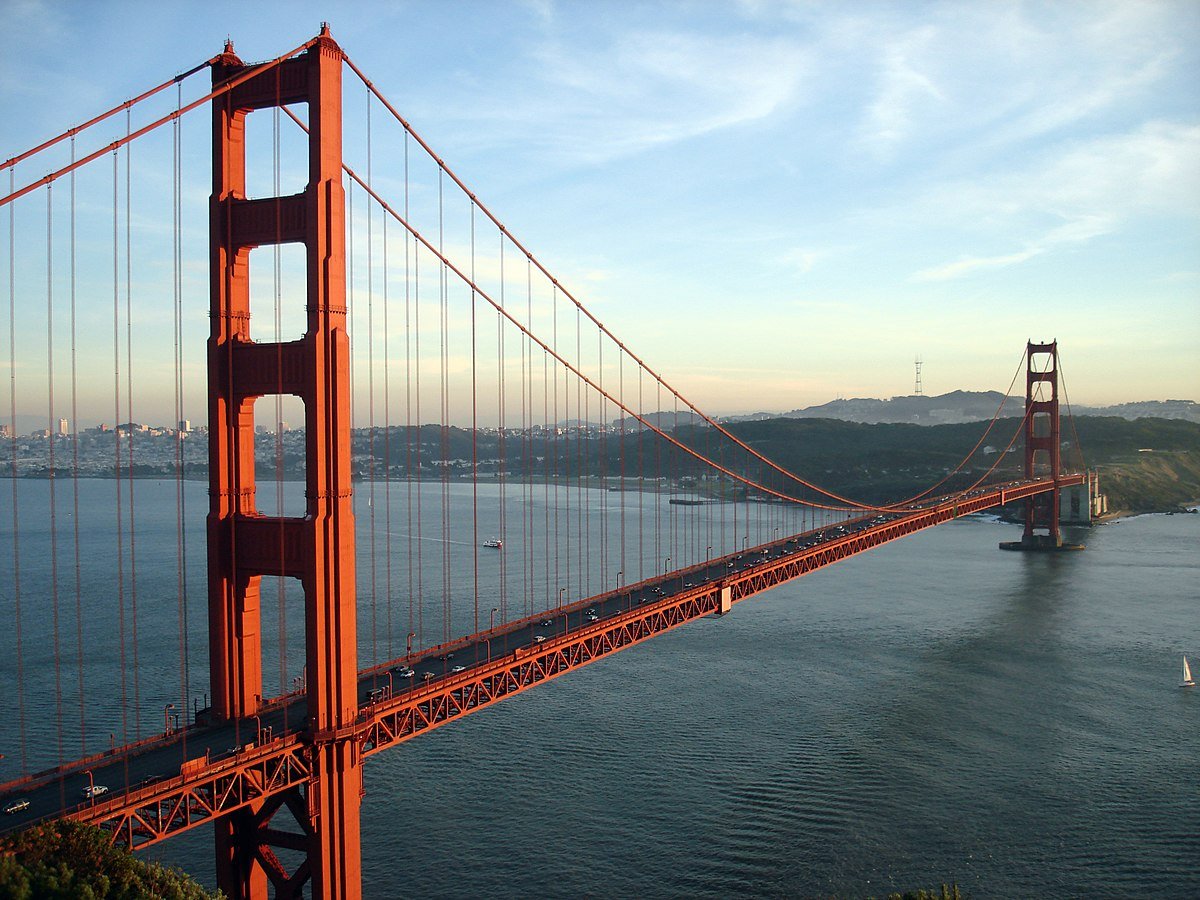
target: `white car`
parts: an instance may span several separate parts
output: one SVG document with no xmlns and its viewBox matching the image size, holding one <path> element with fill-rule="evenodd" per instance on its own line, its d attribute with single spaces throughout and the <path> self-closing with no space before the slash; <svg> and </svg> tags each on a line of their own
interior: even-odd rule
<svg viewBox="0 0 1200 900">
<path fill-rule="evenodd" d="M 542 635 L 534 635 L 533 639 L 535 643 L 541 643 L 545 642 L 546 638 Z"/>
<path fill-rule="evenodd" d="M 459 673 L 465 671 L 466 667 L 462 665 L 456 665 L 451 668 L 451 673 Z"/>
<path fill-rule="evenodd" d="M 89 799 L 108 793 L 109 789 L 106 785 L 99 784 L 98 784 L 82 788 L 82 793 L 85 798 Z"/>
<path fill-rule="evenodd" d="M 18 799 L 8 805 L 4 808 L 4 812 L 9 815 L 11 815 L 30 809 L 30 802 L 26 799 Z"/>
</svg>

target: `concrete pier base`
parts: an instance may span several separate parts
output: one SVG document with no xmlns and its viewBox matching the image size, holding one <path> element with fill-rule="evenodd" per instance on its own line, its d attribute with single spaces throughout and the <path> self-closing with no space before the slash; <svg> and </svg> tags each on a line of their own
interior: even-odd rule
<svg viewBox="0 0 1200 900">
<path fill-rule="evenodd" d="M 1032 535 L 1017 541 L 999 542 L 999 549 L 1012 551 L 1033 552 L 1048 552 L 1077 551 L 1085 549 L 1085 545 L 1076 543 L 1063 542 L 1060 537 L 1048 535 Z"/>
</svg>

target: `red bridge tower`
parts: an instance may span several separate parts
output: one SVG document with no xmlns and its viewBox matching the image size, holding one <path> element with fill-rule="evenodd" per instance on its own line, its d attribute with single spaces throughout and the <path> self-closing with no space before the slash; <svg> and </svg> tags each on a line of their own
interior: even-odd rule
<svg viewBox="0 0 1200 900">
<path fill-rule="evenodd" d="M 1057 341 L 1041 344 L 1030 341 L 1027 345 L 1026 411 L 1024 425 L 1024 479 L 1052 477 L 1056 483 L 1055 490 L 1028 497 L 1025 501 L 1024 531 L 1020 541 L 1000 543 L 1001 549 L 1045 551 L 1083 549 L 1081 544 L 1063 544 L 1059 528 L 1061 495 L 1057 482 L 1061 475 L 1061 442 L 1058 388 Z"/>
<path fill-rule="evenodd" d="M 354 524 L 351 493 L 349 413 L 349 353 L 345 292 L 345 199 L 342 181 L 341 50 L 325 28 L 308 51 L 236 86 L 213 102 L 214 147 L 211 210 L 211 332 L 208 346 L 210 501 L 208 536 L 210 659 L 214 718 L 231 720 L 254 716 L 262 699 L 259 587 L 262 575 L 299 578 L 305 597 L 307 722 L 312 777 L 305 786 L 216 821 L 217 876 L 220 888 L 232 898 L 266 898 L 269 880 L 277 897 L 299 897 L 309 880 L 315 898 L 355 897 L 360 893 L 360 841 L 361 763 L 352 740 L 357 712 Z M 306 512 L 299 518 L 261 516 L 256 506 L 253 407 L 257 397 L 291 394 L 303 400 L 306 432 Z M 246 198 L 245 125 L 251 111 L 298 103 L 309 104 L 309 180 L 305 191 L 288 197 Z M 289 242 L 305 244 L 307 256 L 307 330 L 300 340 L 282 342 L 254 341 L 250 321 L 249 258 L 251 248 Z M 228 43 L 212 74 L 216 85 L 249 71 Z M 272 818 L 285 804 L 298 823 L 299 832 L 270 827 Z M 289 874 L 272 848 L 303 852 L 304 860 Z"/>
</svg>

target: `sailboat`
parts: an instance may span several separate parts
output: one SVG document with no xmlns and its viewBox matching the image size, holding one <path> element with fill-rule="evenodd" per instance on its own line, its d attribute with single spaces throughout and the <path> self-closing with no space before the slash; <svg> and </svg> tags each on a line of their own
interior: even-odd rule
<svg viewBox="0 0 1200 900">
<path fill-rule="evenodd" d="M 1183 655 L 1183 680 L 1181 686 L 1188 687 L 1196 686 L 1192 676 L 1186 655 Z"/>
</svg>

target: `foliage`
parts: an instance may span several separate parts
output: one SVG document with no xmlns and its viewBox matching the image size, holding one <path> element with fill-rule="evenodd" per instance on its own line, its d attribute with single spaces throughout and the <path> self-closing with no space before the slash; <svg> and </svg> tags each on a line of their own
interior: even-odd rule
<svg viewBox="0 0 1200 900">
<path fill-rule="evenodd" d="M 966 895 L 962 894 L 957 884 L 949 885 L 943 883 L 938 890 L 932 890 L 919 889 L 915 891 L 895 892 L 888 895 L 886 900 L 965 900 Z M 874 900 L 874 898 L 868 898 L 868 900 Z"/>
<path fill-rule="evenodd" d="M 187 875 L 156 863 L 144 862 L 111 844 L 109 835 L 97 828 L 69 821 L 59 821 L 37 826 L 4 838 L 0 845 L 0 900 L 101 900 L 140 900 L 144 898 L 163 898 L 167 900 L 202 900 L 213 897 Z"/>
</svg>

